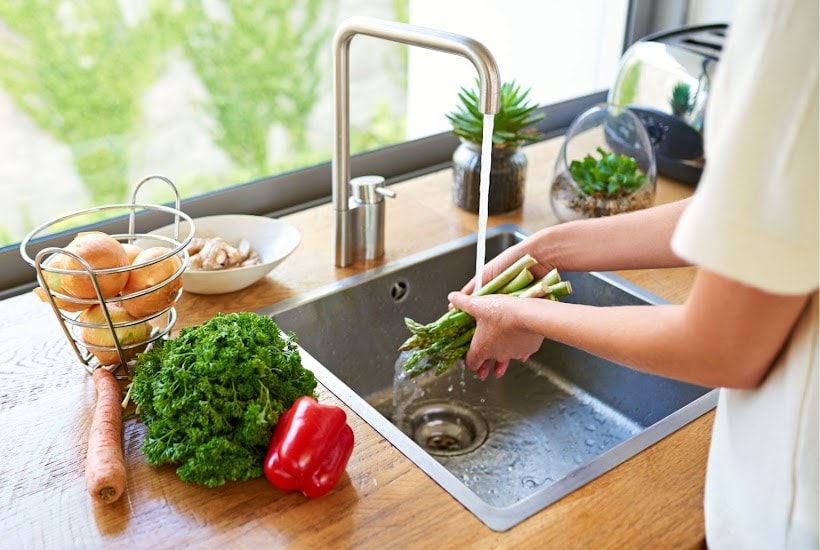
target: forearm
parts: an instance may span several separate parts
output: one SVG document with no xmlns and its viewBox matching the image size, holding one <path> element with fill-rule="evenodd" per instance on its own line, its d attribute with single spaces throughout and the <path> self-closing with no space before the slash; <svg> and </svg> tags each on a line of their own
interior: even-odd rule
<svg viewBox="0 0 820 550">
<path fill-rule="evenodd" d="M 548 338 L 583 350 L 611 361 L 634 369 L 709 387 L 728 386 L 725 372 L 709 368 L 695 356 L 696 348 L 686 344 L 681 336 L 683 325 L 683 306 L 674 305 L 648 306 L 600 307 L 565 303 L 550 302 L 541 304 L 529 304 L 520 310 L 519 322 L 524 327 Z"/>
<path fill-rule="evenodd" d="M 540 264 L 532 269 L 534 275 L 543 277 L 553 266 L 562 271 L 606 271 L 628 269 L 643 269 L 685 266 L 689 265 L 671 250 L 671 238 L 680 216 L 690 201 L 686 199 L 640 211 L 608 217 L 571 222 L 545 228 L 507 249 L 489 263 L 483 273 L 484 282 L 488 281 L 526 254 L 532 255 Z M 467 293 L 472 292 L 475 283 L 471 280 L 461 289 Z"/>
<path fill-rule="evenodd" d="M 636 369 L 711 387 L 754 388 L 762 382 L 785 343 L 810 296 L 804 295 L 776 295 L 726 279 L 708 271 L 700 270 L 687 302 L 682 305 L 598 307 L 564 303 L 527 300 L 511 318 L 518 329 L 531 331 Z"/>
<path fill-rule="evenodd" d="M 543 263 L 556 267 L 562 271 L 584 271 L 680 267 L 688 264 L 672 252 L 670 241 L 679 217 L 689 203 L 687 199 L 627 214 L 566 223 L 550 227 L 538 232 L 524 246 L 530 254 Z"/>
</svg>

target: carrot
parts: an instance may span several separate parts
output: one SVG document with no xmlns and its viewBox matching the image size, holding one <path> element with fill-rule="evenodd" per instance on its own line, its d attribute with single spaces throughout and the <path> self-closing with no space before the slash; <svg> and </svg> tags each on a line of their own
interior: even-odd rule
<svg viewBox="0 0 820 550">
<path fill-rule="evenodd" d="M 125 460 L 122 445 L 122 417 L 121 394 L 119 384 L 111 372 L 103 368 L 96 368 L 92 376 L 97 394 L 97 401 L 92 420 L 88 441 L 85 472 L 87 487 L 90 495 L 101 502 L 108 503 L 116 501 L 124 492 L 126 484 Z"/>
</svg>

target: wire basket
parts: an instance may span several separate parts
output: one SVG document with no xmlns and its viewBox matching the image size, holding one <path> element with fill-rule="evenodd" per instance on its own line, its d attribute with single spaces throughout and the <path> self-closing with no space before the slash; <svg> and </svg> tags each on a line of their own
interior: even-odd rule
<svg viewBox="0 0 820 550">
<path fill-rule="evenodd" d="M 42 300 L 49 302 L 73 350 L 89 372 L 100 366 L 117 366 L 114 371 L 124 370 L 124 376 L 130 378 L 129 361 L 156 341 L 169 335 L 177 319 L 175 306 L 182 293 L 182 275 L 188 265 L 189 257 L 186 248 L 194 236 L 194 225 L 191 217 L 180 210 L 180 197 L 177 188 L 167 177 L 152 175 L 141 180 L 134 189 L 130 203 L 108 205 L 80 210 L 49 221 L 32 230 L 21 242 L 20 251 L 24 260 L 35 268 Z M 157 256 L 125 266 L 105 269 L 94 269 L 88 261 L 76 253 L 59 247 L 45 247 L 35 253 L 33 242 L 47 234 L 56 232 L 56 227 L 98 212 L 105 212 L 107 217 L 128 216 L 128 232 L 108 235 L 121 243 L 165 247 L 168 251 L 159 251 Z M 179 258 L 178 267 L 166 278 L 149 287 L 105 297 L 100 281 L 107 276 L 126 273 L 130 277 L 133 272 L 173 258 Z M 137 213 L 149 211 L 166 214 L 173 218 L 175 227 L 172 237 L 136 232 Z M 137 203 L 138 191 L 149 181 L 162 181 L 172 188 L 175 198 L 175 208 L 161 205 Z M 137 317 L 125 312 L 126 302 L 164 290 L 169 294 L 159 309 L 143 312 Z M 69 294 L 53 281 L 63 277 L 81 277 L 85 283 L 90 280 L 95 297 L 77 297 Z M 73 260 L 75 264 L 71 270 L 57 262 L 57 258 Z M 180 236 L 180 220 L 185 221 L 186 235 Z"/>
</svg>

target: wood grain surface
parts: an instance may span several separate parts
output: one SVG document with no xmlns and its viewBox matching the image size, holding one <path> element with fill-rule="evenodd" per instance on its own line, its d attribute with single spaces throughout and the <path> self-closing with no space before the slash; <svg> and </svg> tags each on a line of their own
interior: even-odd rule
<svg viewBox="0 0 820 550">
<path fill-rule="evenodd" d="M 210 489 L 180 482 L 172 467 L 148 467 L 139 450 L 145 429 L 134 417 L 125 421 L 124 444 L 129 477 L 125 496 L 112 505 L 98 505 L 87 495 L 83 474 L 87 437 L 95 396 L 91 379 L 74 355 L 50 309 L 30 293 L 0 302 L 0 548 L 217 548 L 639 548 L 694 548 L 703 546 L 702 488 L 713 414 L 708 414 L 503 534 L 491 531 L 351 411 L 346 410 L 357 441 L 345 477 L 331 493 L 317 500 L 280 492 L 261 479 Z M 245 290 L 221 296 L 184 295 L 179 304 L 178 328 L 203 322 L 218 312 L 253 310 L 476 231 L 477 217 L 459 210 L 450 201 L 451 173 L 446 170 L 392 186 L 398 197 L 387 202 L 386 255 L 383 260 L 342 269 L 333 267 L 330 205 L 323 205 L 285 217 L 302 232 L 302 244 L 289 259 L 262 281 Z M 554 140 L 527 147 L 529 166 L 525 206 L 516 213 L 492 218 L 489 224 L 515 223 L 529 232 L 556 222 L 549 208 L 548 183 L 559 142 Z M 622 272 L 618 274 L 675 303 L 684 300 L 693 279 L 692 269 Z M 656 201 L 666 203 L 692 194 L 689 186 L 662 180 Z M 321 387 L 320 401 L 342 405 L 333 395 Z"/>
</svg>

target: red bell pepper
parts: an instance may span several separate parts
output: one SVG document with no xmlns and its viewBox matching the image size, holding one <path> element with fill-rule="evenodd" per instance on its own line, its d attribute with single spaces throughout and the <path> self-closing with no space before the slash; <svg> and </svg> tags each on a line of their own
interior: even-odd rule
<svg viewBox="0 0 820 550">
<path fill-rule="evenodd" d="M 320 404 L 310 396 L 304 396 L 297 399 L 294 403 L 280 418 L 274 430 L 264 465 L 264 474 L 271 484 L 283 491 L 300 491 L 309 498 L 317 498 L 327 493 L 336 485 L 344 471 L 353 449 L 354 437 L 351 427 L 347 423 L 346 413 L 338 406 Z"/>
</svg>

